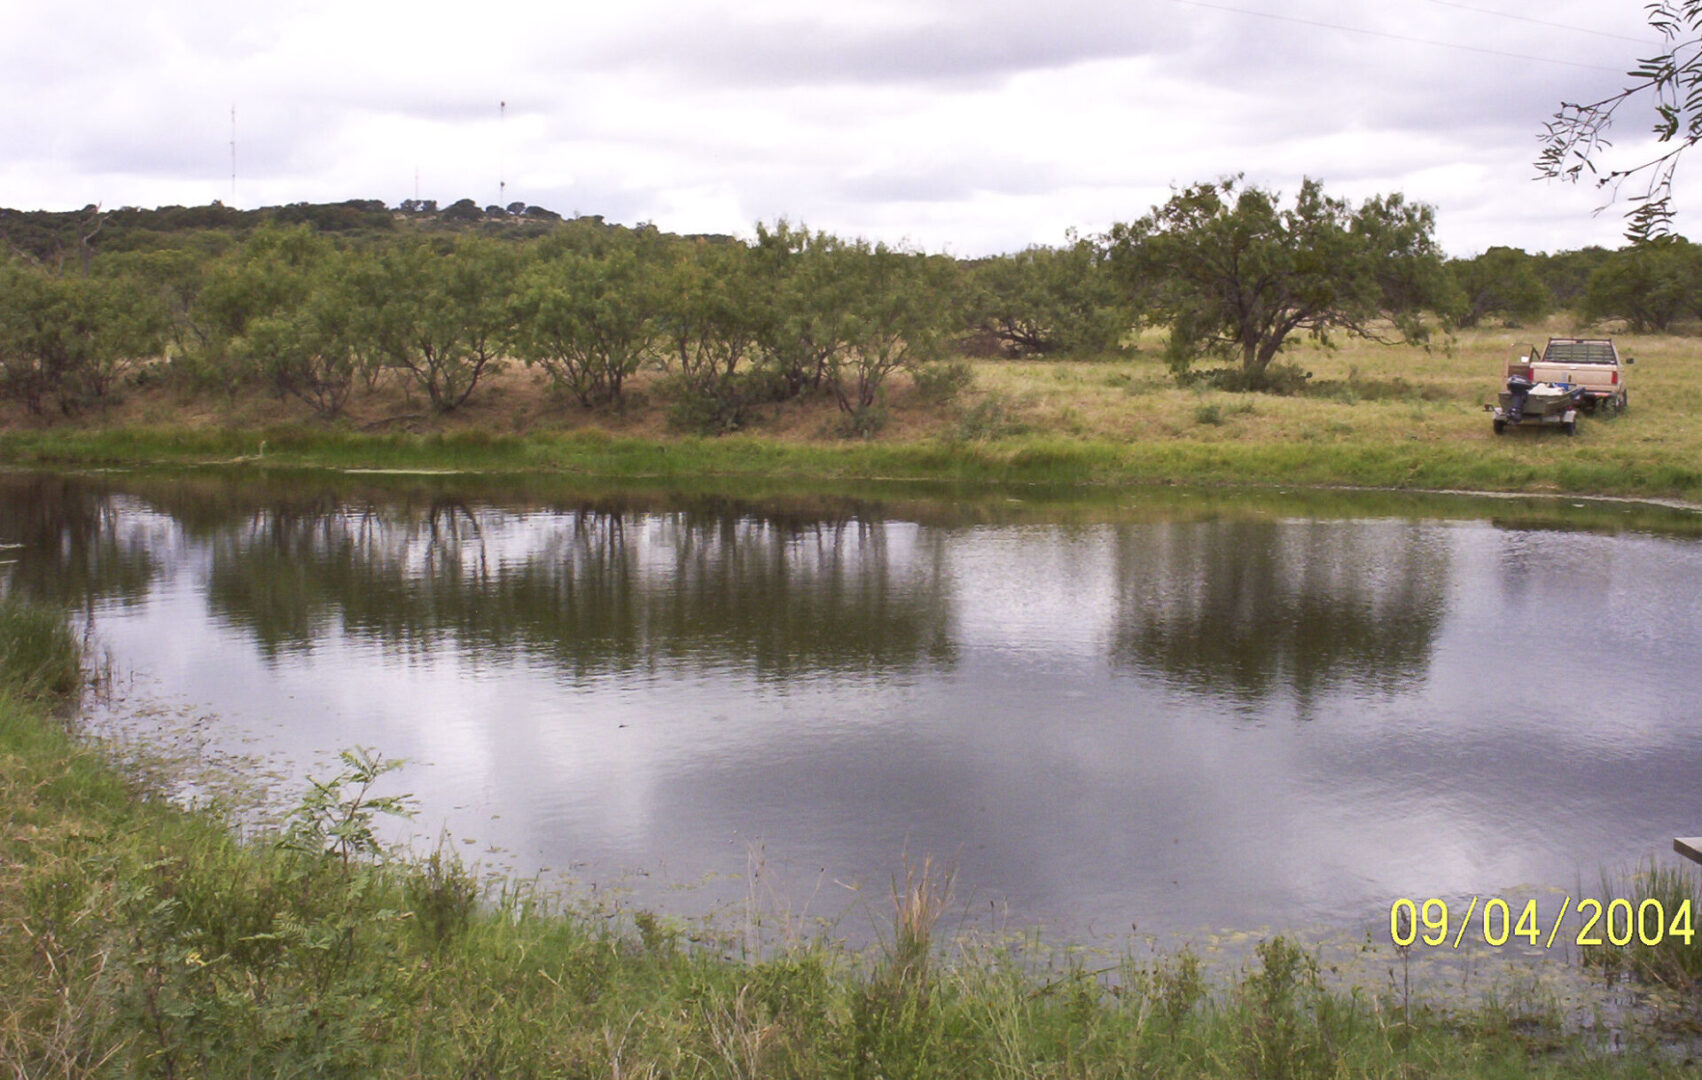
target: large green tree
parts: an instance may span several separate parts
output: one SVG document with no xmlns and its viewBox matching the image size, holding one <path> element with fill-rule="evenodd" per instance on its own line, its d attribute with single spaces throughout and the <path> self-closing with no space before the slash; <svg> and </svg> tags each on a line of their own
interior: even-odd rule
<svg viewBox="0 0 1702 1080">
<path fill-rule="evenodd" d="M 337 416 L 347 404 L 358 374 L 375 375 L 379 360 L 374 343 L 362 332 L 363 313 L 354 300 L 347 269 L 355 257 L 340 251 L 330 251 L 314 268 L 297 303 L 252 320 L 247 326 L 246 343 L 260 371 L 278 394 L 298 398 L 326 418 Z"/>
<path fill-rule="evenodd" d="M 941 356 L 956 302 L 957 272 L 955 262 L 946 256 L 932 256 L 858 240 L 850 262 L 851 296 L 846 347 L 833 357 L 828 383 L 841 410 L 851 415 L 858 429 L 877 417 L 873 412 L 886 378 L 897 370 L 911 370 Z"/>
<path fill-rule="evenodd" d="M 1534 256 L 1536 271 L 1550 295 L 1554 306 L 1575 311 L 1582 302 L 1590 276 L 1610 255 L 1607 249 L 1597 246 L 1588 246 L 1582 249 Z"/>
<path fill-rule="evenodd" d="M 1370 198 L 1358 206 L 1325 195 L 1318 181 L 1306 179 L 1292 204 L 1285 207 L 1276 193 L 1232 179 L 1187 187 L 1137 222 L 1115 224 L 1106 238 L 1111 263 L 1147 321 L 1169 326 L 1168 361 L 1179 375 L 1201 357 L 1217 356 L 1240 364 L 1242 386 L 1262 388 L 1270 364 L 1297 333 L 1326 342 L 1334 331 L 1384 342 L 1424 340 L 1427 331 L 1421 316 L 1427 308 L 1447 309 L 1453 303 L 1439 250 L 1433 240 L 1433 210 L 1395 195 Z"/>
<path fill-rule="evenodd" d="M 253 333 L 263 321 L 291 319 L 302 308 L 320 280 L 321 271 L 336 252 L 330 241 L 304 224 L 284 229 L 268 225 L 257 231 L 238 248 L 198 266 L 173 260 L 161 253 L 140 266 L 153 273 L 173 312 L 173 369 L 194 384 L 219 388 L 230 394 L 276 373 L 268 366 L 277 335 L 258 342 Z"/>
<path fill-rule="evenodd" d="M 728 433 L 748 425 L 758 401 L 774 398 L 757 363 L 763 321 L 761 293 L 751 267 L 752 251 L 743 244 L 698 238 L 673 241 L 668 265 L 661 278 L 660 348 L 671 374 L 669 388 L 675 400 L 671 415 L 674 424 L 708 433 Z"/>
<path fill-rule="evenodd" d="M 853 269 L 868 253 L 834 235 L 791 224 L 783 219 L 770 226 L 759 222 L 749 264 L 755 286 L 752 301 L 756 306 L 756 345 L 761 363 L 779 395 L 790 399 L 828 387 L 834 366 L 849 344 L 858 279 Z"/>
</svg>

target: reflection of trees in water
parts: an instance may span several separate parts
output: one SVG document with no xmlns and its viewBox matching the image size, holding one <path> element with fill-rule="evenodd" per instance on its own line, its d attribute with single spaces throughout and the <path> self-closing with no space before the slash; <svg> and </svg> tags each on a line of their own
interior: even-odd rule
<svg viewBox="0 0 1702 1080">
<path fill-rule="evenodd" d="M 124 506 L 122 498 L 80 479 L 38 474 L 0 475 L 0 543 L 14 546 L 0 551 L 9 564 L 0 566 L 0 579 L 7 594 L 67 607 L 83 606 L 107 599 L 138 601 L 160 570 L 150 548 L 157 540 L 151 519 L 132 512 L 140 508 Z"/>
<path fill-rule="evenodd" d="M 1266 698 L 1286 686 L 1301 700 L 1329 687 L 1343 684 L 1390 691 L 1425 674 L 1444 608 L 1448 553 L 1416 523 L 1222 521 L 1127 528 L 1118 531 L 1119 613 L 1111 647 L 1114 663 L 1157 672 L 1191 685 L 1248 698 Z"/>
<path fill-rule="evenodd" d="M 893 553 L 887 526 L 847 519 L 813 520 L 695 512 L 636 514 L 590 507 L 547 513 L 516 514 L 444 500 L 405 513 L 367 508 L 268 508 L 212 538 L 211 602 L 218 616 L 253 633 L 269 652 L 310 648 L 315 637 L 332 625 L 401 649 L 426 651 L 450 643 L 479 652 L 524 651 L 548 656 L 576 675 L 673 662 L 745 665 L 764 675 L 783 676 L 809 670 L 871 670 L 949 662 L 948 606 L 940 574 Z"/>
</svg>

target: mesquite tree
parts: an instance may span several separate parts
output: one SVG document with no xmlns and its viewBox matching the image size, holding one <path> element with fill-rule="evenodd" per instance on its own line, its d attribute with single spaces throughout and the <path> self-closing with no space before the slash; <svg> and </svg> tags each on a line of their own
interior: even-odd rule
<svg viewBox="0 0 1702 1080">
<path fill-rule="evenodd" d="M 847 269 L 854 279 L 847 347 L 838 354 L 831 367 L 831 387 L 840 409 L 854 417 L 867 413 L 876 403 L 884 381 L 894 371 L 911 368 L 937 357 L 942 351 L 956 298 L 957 274 L 955 262 L 946 256 L 929 256 L 859 241 Z"/>
<path fill-rule="evenodd" d="M 540 366 L 554 382 L 585 407 L 621 402 L 624 383 L 651 355 L 652 345 L 662 330 L 663 299 L 657 282 L 658 258 L 644 249 L 656 246 L 640 235 L 611 231 L 594 245 L 551 250 L 526 269 L 516 296 L 517 351 L 527 364 Z"/>
<path fill-rule="evenodd" d="M 398 243 L 372 255 L 350 274 L 351 292 L 362 316 L 358 331 L 385 363 L 399 370 L 425 392 L 434 411 L 447 412 L 463 405 L 484 377 L 494 372 L 516 338 L 514 298 L 519 268 L 519 256 L 512 247 L 483 237 L 467 236 L 450 243 L 423 241 Z"/>
<path fill-rule="evenodd" d="M 137 281 L 122 277 L 74 277 L 0 259 L 0 394 L 21 401 L 30 413 L 43 414 L 50 399 L 65 414 L 107 399 L 119 378 L 139 359 L 157 356 L 164 343 L 167 321 L 165 307 Z"/>
<path fill-rule="evenodd" d="M 1071 237 L 1067 247 L 1036 247 L 979 261 L 968 267 L 972 326 L 995 337 L 1010 354 L 1100 353 L 1115 350 L 1134 322 L 1132 309 L 1111 274 L 1101 248 L 1084 238 Z"/>
<path fill-rule="evenodd" d="M 1136 222 L 1115 224 L 1106 239 L 1110 260 L 1148 321 L 1169 325 L 1168 361 L 1180 376 L 1201 356 L 1218 356 L 1238 363 L 1243 387 L 1262 388 L 1269 365 L 1296 333 L 1327 342 L 1334 331 L 1384 342 L 1424 340 L 1423 310 L 1451 307 L 1450 283 L 1432 237 L 1433 211 L 1397 195 L 1369 198 L 1356 209 L 1346 201 L 1325 196 L 1318 181 L 1307 179 L 1291 205 L 1284 207 L 1276 193 L 1228 179 L 1191 186 Z"/>
</svg>

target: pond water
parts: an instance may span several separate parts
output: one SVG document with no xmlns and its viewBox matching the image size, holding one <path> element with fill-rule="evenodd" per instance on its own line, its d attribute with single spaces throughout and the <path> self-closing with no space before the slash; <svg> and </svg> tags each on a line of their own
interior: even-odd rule
<svg viewBox="0 0 1702 1080">
<path fill-rule="evenodd" d="M 1554 898 L 1597 892 L 1600 872 L 1668 858 L 1672 836 L 1702 832 L 1702 520 L 1692 511 L 1615 505 L 1133 491 L 1073 504 L 990 496 L 942 502 L 889 494 L 756 497 L 534 490 L 463 479 L 9 474 L 0 478 L 0 572 L 6 591 L 65 604 L 108 662 L 116 691 L 92 721 L 169 725 L 192 715 L 211 746 L 282 760 L 293 791 L 341 749 L 367 745 L 409 763 L 389 780 L 420 804 L 410 829 L 424 846 L 446 835 L 471 862 L 631 889 L 634 901 L 690 916 L 748 898 L 849 923 L 882 919 L 905 856 L 953 865 L 961 910 L 1074 936 L 1383 924 L 1396 897 Z"/>
</svg>

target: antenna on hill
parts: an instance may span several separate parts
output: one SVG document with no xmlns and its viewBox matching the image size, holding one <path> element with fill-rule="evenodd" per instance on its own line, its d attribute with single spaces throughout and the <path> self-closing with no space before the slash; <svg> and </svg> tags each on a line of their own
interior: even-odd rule
<svg viewBox="0 0 1702 1080">
<path fill-rule="evenodd" d="M 236 109 L 233 103 L 230 113 L 230 129 L 231 189 L 231 205 L 235 206 L 236 198 L 237 170 L 236 117 Z"/>
<path fill-rule="evenodd" d="M 507 203 L 506 197 L 505 152 L 506 147 L 503 138 L 503 133 L 506 110 L 506 100 L 499 101 L 499 194 L 498 205 L 506 209 Z"/>
<path fill-rule="evenodd" d="M 419 202 L 420 194 L 420 170 L 417 164 L 414 171 L 414 200 L 416 204 Z"/>
</svg>

